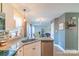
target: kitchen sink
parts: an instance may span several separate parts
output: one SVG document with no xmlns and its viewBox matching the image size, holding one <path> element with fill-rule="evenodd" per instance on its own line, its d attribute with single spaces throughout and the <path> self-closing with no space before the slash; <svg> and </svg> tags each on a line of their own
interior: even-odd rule
<svg viewBox="0 0 79 59">
<path fill-rule="evenodd" d="M 26 39 L 24 40 L 20 41 L 23 43 L 24 43 L 36 40 L 37 39 Z"/>
</svg>

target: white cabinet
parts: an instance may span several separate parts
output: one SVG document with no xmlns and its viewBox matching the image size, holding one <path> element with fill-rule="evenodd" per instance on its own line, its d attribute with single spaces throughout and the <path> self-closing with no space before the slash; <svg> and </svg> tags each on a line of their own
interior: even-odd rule
<svg viewBox="0 0 79 59">
<path fill-rule="evenodd" d="M 22 47 L 17 51 L 16 55 L 19 56 L 23 56 L 23 52 L 24 54 L 23 50 L 24 52 L 23 47 Z"/>
<path fill-rule="evenodd" d="M 17 56 L 53 56 L 53 41 L 51 40 L 46 41 L 48 40 L 41 40 L 39 41 L 31 42 L 27 44 L 26 44 L 20 48 L 17 52 Z"/>
<path fill-rule="evenodd" d="M 41 47 L 40 43 L 42 42 L 35 42 L 24 46 L 24 56 L 40 56 L 41 54 Z"/>
</svg>

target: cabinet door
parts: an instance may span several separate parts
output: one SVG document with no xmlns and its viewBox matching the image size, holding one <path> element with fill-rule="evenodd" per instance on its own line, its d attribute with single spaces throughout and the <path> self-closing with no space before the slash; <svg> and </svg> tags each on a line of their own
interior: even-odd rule
<svg viewBox="0 0 79 59">
<path fill-rule="evenodd" d="M 33 54 L 32 46 L 33 48 L 32 44 L 27 44 L 29 45 L 25 45 L 24 48 L 24 56 L 32 56 Z"/>
<path fill-rule="evenodd" d="M 33 49 L 33 55 L 36 56 L 41 56 L 41 41 L 37 42 L 32 44 L 34 45 L 32 49 Z"/>
<path fill-rule="evenodd" d="M 23 56 L 23 47 L 22 47 L 18 50 L 16 55 L 19 56 Z"/>
<path fill-rule="evenodd" d="M 47 42 L 42 42 L 42 56 L 53 56 L 53 45 L 52 41 L 50 42 L 49 42 L 45 41 Z"/>
<path fill-rule="evenodd" d="M 27 56 L 40 56 L 41 54 L 41 47 L 40 42 L 35 42 L 24 46 L 24 55 Z"/>
</svg>

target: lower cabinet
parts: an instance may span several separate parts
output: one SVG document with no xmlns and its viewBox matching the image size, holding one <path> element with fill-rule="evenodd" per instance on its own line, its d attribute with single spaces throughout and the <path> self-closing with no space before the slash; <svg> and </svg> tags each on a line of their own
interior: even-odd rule
<svg viewBox="0 0 79 59">
<path fill-rule="evenodd" d="M 23 46 L 17 51 L 17 56 L 53 56 L 53 41 L 51 41 L 53 40 L 49 41 L 44 40 L 46 41 L 42 40 L 41 40 L 39 41 L 30 43 Z"/>
<path fill-rule="evenodd" d="M 41 56 L 41 45 L 39 44 L 41 44 L 40 40 L 39 42 L 35 42 L 28 45 L 25 45 L 24 48 L 24 56 Z"/>
<path fill-rule="evenodd" d="M 16 56 L 23 56 L 24 51 L 24 47 L 22 47 L 17 51 Z"/>
<path fill-rule="evenodd" d="M 42 41 L 41 44 L 41 52 L 42 56 L 53 56 L 53 42 L 51 41 Z"/>
</svg>

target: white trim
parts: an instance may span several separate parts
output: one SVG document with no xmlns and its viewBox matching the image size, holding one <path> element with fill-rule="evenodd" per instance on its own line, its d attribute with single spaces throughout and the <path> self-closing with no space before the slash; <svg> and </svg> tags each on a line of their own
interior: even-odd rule
<svg viewBox="0 0 79 59">
<path fill-rule="evenodd" d="M 65 53 L 75 53 L 73 52 L 78 53 L 79 53 L 79 50 L 64 50 L 60 45 L 56 44 L 53 45 L 56 46 L 62 51 Z"/>
<path fill-rule="evenodd" d="M 65 52 L 79 52 L 78 50 L 65 50 Z"/>
<path fill-rule="evenodd" d="M 65 51 L 60 45 L 56 44 L 53 45 L 56 46 L 59 48 L 60 48 L 60 51 L 61 49 L 64 53 Z"/>
</svg>

